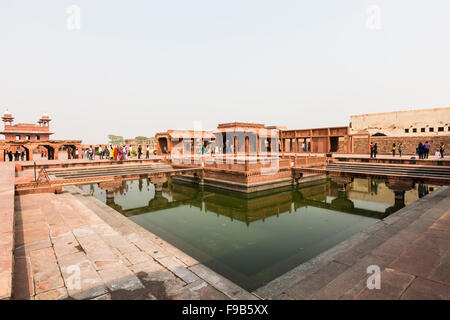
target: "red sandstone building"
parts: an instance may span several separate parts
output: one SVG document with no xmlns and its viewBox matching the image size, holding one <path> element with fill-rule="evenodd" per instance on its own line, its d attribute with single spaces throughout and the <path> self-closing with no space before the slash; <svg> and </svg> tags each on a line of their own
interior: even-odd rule
<svg viewBox="0 0 450 320">
<path fill-rule="evenodd" d="M 47 114 L 43 114 L 36 124 L 19 123 L 13 125 L 14 119 L 13 115 L 7 110 L 3 113 L 2 120 L 4 123 L 4 129 L 0 134 L 4 135 L 5 139 L 0 141 L 0 161 L 4 161 L 8 159 L 7 152 L 11 151 L 13 154 L 17 151 L 25 151 L 25 160 L 33 160 L 33 154 L 37 154 L 46 153 L 49 160 L 58 159 L 59 151 L 67 151 L 69 158 L 76 158 L 76 150 L 78 150 L 78 157 L 81 157 L 81 140 L 50 140 L 50 135 L 54 134 L 50 130 L 50 118 Z"/>
<path fill-rule="evenodd" d="M 219 124 L 216 130 L 212 131 L 202 131 L 197 133 L 193 131 L 188 131 L 170 130 L 156 135 L 158 154 L 199 154 L 191 146 L 198 144 L 201 147 L 202 142 L 195 142 L 194 136 L 197 134 L 197 138 L 206 137 L 207 143 L 203 142 L 205 146 L 211 143 L 215 153 L 235 155 L 243 154 L 268 156 L 280 153 L 301 153 L 305 152 L 318 153 L 351 153 L 352 149 L 353 137 L 350 133 L 350 127 L 333 127 L 309 129 L 288 130 L 284 127 L 272 126 L 266 126 L 263 124 L 234 122 Z M 190 147 L 183 149 L 183 152 L 174 152 L 174 146 L 179 146 L 181 141 Z"/>
</svg>

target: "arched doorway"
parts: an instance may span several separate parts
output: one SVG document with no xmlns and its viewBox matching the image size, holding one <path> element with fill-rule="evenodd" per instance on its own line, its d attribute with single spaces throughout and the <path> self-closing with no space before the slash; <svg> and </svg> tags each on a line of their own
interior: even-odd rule
<svg viewBox="0 0 450 320">
<path fill-rule="evenodd" d="M 168 152 L 168 144 L 167 139 L 166 137 L 162 137 L 158 139 L 159 149 L 160 149 L 162 154 L 167 154 Z"/>
</svg>

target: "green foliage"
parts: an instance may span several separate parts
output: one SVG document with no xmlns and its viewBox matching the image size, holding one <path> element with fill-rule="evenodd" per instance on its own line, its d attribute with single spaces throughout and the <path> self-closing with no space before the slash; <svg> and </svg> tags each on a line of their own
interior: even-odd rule
<svg viewBox="0 0 450 320">
<path fill-rule="evenodd" d="M 139 141 L 145 141 L 149 139 L 150 138 L 148 138 L 144 136 L 138 136 L 134 138 Z"/>
<path fill-rule="evenodd" d="M 136 158 L 137 154 L 136 150 L 132 150 L 131 154 L 134 158 L 135 156 Z"/>
<path fill-rule="evenodd" d="M 110 144 L 124 144 L 124 138 L 122 136 L 118 136 L 111 134 L 108 135 L 109 143 Z"/>
</svg>

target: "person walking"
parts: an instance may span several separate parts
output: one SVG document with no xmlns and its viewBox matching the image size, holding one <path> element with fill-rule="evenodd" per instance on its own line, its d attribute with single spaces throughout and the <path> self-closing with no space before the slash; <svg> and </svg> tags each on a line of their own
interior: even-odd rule
<svg viewBox="0 0 450 320">
<path fill-rule="evenodd" d="M 393 143 L 392 148 L 392 153 L 393 157 L 395 157 L 396 149 L 396 145 L 397 144 Z"/>
<path fill-rule="evenodd" d="M 124 158 L 123 156 L 124 160 L 127 160 L 128 156 L 128 147 L 125 145 L 124 144 L 123 150 Z"/>
<path fill-rule="evenodd" d="M 103 151 L 101 146 L 99 146 L 98 150 L 100 158 L 101 159 L 103 159 Z"/>
<path fill-rule="evenodd" d="M 429 153 L 430 148 L 431 146 L 427 140 L 424 145 L 424 158 L 427 159 L 428 159 Z"/>
<path fill-rule="evenodd" d="M 146 159 L 149 159 L 149 155 L 150 149 L 148 145 L 147 144 L 146 151 Z"/>
<path fill-rule="evenodd" d="M 378 149 L 377 144 L 376 142 L 374 145 L 374 158 L 376 158 L 377 152 L 377 147 Z"/>
<path fill-rule="evenodd" d="M 440 154 L 441 158 L 444 158 L 444 143 L 441 143 L 440 148 Z"/>
<path fill-rule="evenodd" d="M 374 145 L 372 141 L 370 144 L 370 158 L 373 158 L 374 152 Z"/>
<path fill-rule="evenodd" d="M 402 143 L 399 143 L 398 148 L 399 156 L 401 159 L 402 155 Z"/>
<path fill-rule="evenodd" d="M 142 152 L 142 148 L 140 144 L 138 147 L 138 159 L 142 158 L 141 157 Z"/>
</svg>

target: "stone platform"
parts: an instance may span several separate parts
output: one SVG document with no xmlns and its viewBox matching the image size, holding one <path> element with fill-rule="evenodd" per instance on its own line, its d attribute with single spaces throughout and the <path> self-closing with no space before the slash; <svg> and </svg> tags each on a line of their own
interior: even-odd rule
<svg viewBox="0 0 450 320">
<path fill-rule="evenodd" d="M 299 266 L 255 291 L 259 296 L 270 299 L 390 299 L 450 299 L 450 187 L 442 187 L 437 190 L 400 210 L 309 261 Z M 372 265 L 379 266 L 381 273 L 381 289 L 369 290 L 366 285 L 369 274 L 366 269 Z"/>
<path fill-rule="evenodd" d="M 217 274 L 186 254 L 136 224 L 91 196 L 84 194 L 77 187 L 65 187 L 63 194 L 33 194 L 15 197 L 15 246 L 14 255 L 15 261 L 13 295 L 14 299 L 196 299 L 257 299 L 257 297 Z"/>
<path fill-rule="evenodd" d="M 10 299 L 12 292 L 13 259 L 14 227 L 14 190 L 15 168 L 13 163 L 0 163 L 0 299 Z"/>
</svg>

